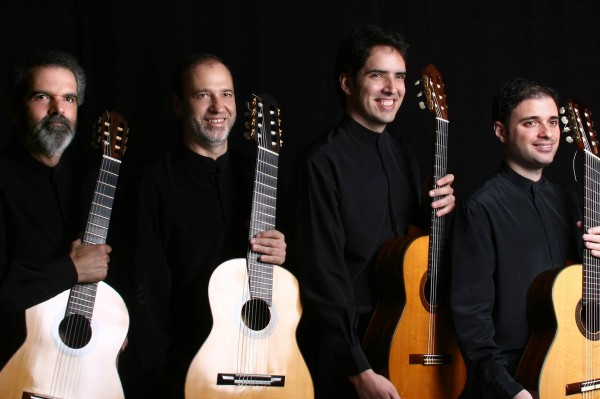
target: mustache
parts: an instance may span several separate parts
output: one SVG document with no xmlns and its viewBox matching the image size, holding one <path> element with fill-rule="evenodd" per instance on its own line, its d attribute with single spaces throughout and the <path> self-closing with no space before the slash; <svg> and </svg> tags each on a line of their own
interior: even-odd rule
<svg viewBox="0 0 600 399">
<path fill-rule="evenodd" d="M 49 115 L 43 118 L 39 123 L 40 126 L 48 127 L 51 124 L 59 123 L 64 125 L 70 128 L 71 130 L 71 125 L 68 119 L 62 115 L 56 114 L 58 115 Z"/>
</svg>

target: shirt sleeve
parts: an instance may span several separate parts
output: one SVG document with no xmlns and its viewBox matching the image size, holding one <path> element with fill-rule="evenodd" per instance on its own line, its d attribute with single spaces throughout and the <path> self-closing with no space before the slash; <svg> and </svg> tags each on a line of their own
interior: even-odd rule
<svg viewBox="0 0 600 399">
<path fill-rule="evenodd" d="M 325 157 L 316 162 L 314 159 L 301 165 L 296 176 L 292 228 L 292 241 L 290 247 L 293 265 L 298 276 L 305 308 L 304 313 L 316 324 L 311 327 L 318 331 L 320 343 L 319 347 L 327 352 L 318 355 L 348 375 L 354 375 L 370 368 L 356 333 L 358 314 L 352 281 L 345 264 L 344 249 L 346 240 L 344 227 L 339 211 L 339 193 L 334 172 L 335 166 L 332 160 Z"/>
<path fill-rule="evenodd" d="M 508 372 L 505 358 L 501 355 L 502 349 L 495 341 L 495 328 L 492 314 L 495 301 L 495 286 L 494 282 L 495 264 L 495 252 L 491 227 L 485 211 L 476 203 L 470 202 L 457 211 L 454 222 L 452 252 L 452 279 L 451 306 L 458 338 L 468 367 L 478 378 L 482 378 L 485 384 L 496 393 L 498 398 L 512 398 L 523 389 Z"/>
<path fill-rule="evenodd" d="M 69 256 L 65 256 L 45 262 L 28 262 L 16 260 L 11 262 L 4 261 L 0 262 L 0 312 L 24 310 L 45 301 L 74 286 L 77 282 L 77 274 L 73 263 Z M 3 251 L 2 257 L 6 259 Z"/>
<path fill-rule="evenodd" d="M 3 218 L 2 206 L 0 204 L 0 312 L 24 310 L 45 301 L 70 288 L 77 283 L 77 273 L 71 258 L 67 255 L 41 262 L 26 261 L 21 259 L 9 259 L 7 248 L 8 233 Z"/>
</svg>

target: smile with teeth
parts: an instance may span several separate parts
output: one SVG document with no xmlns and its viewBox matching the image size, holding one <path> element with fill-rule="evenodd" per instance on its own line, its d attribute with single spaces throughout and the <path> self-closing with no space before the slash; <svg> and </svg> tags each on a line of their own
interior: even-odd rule
<svg viewBox="0 0 600 399">
<path fill-rule="evenodd" d="M 394 100 L 388 99 L 390 100 L 378 100 L 378 103 L 381 105 L 385 107 L 392 107 L 394 104 Z"/>
<path fill-rule="evenodd" d="M 540 150 L 545 151 L 549 151 L 552 149 L 553 145 L 553 143 L 547 143 L 541 144 L 542 143 L 538 144 L 534 144 L 536 145 L 534 146 Z"/>
<path fill-rule="evenodd" d="M 225 120 L 224 118 L 221 118 L 217 119 L 208 119 L 206 120 L 210 123 L 217 124 L 223 123 Z"/>
</svg>

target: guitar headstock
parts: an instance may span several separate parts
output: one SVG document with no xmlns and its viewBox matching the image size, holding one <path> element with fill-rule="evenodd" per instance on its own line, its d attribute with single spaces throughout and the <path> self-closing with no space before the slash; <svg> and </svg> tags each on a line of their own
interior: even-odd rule
<svg viewBox="0 0 600 399">
<path fill-rule="evenodd" d="M 597 156 L 599 152 L 596 134 L 590 111 L 588 107 L 583 101 L 570 97 L 567 101 L 566 105 L 559 110 L 562 115 L 561 120 L 564 126 L 563 132 L 567 133 L 567 141 L 571 142 L 576 141 L 579 149 L 588 152 Z"/>
<path fill-rule="evenodd" d="M 255 140 L 258 146 L 274 152 L 279 153 L 283 143 L 281 138 L 282 134 L 280 126 L 281 122 L 280 117 L 280 110 L 277 105 L 276 100 L 268 94 L 261 94 L 259 95 L 253 95 L 252 99 L 246 103 L 249 112 L 246 113 L 248 120 L 245 125 L 248 130 L 245 134 L 245 138 Z"/>
<path fill-rule="evenodd" d="M 99 147 L 104 155 L 120 160 L 126 151 L 129 129 L 128 125 L 124 118 L 118 113 L 114 111 L 105 111 L 98 119 L 94 131 L 94 140 L 92 144 L 96 147 Z"/>
<path fill-rule="evenodd" d="M 441 75 L 437 69 L 433 64 L 428 64 L 422 71 L 421 76 L 421 80 L 417 81 L 416 86 L 422 83 L 423 91 L 418 93 L 418 97 L 425 95 L 425 101 L 420 101 L 419 106 L 423 109 L 427 108 L 431 112 L 437 117 L 448 120 L 448 109 L 446 101 L 446 95 L 444 91 L 444 84 Z"/>
</svg>

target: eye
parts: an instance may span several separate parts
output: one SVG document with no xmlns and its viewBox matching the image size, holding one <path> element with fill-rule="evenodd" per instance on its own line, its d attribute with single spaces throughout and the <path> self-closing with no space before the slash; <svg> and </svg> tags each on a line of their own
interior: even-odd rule
<svg viewBox="0 0 600 399">
<path fill-rule="evenodd" d="M 77 98 L 74 96 L 67 96 L 66 98 L 65 96 L 65 101 L 71 103 L 75 103 L 77 102 Z"/>
<path fill-rule="evenodd" d="M 45 93 L 36 93 L 32 95 L 32 99 L 38 101 L 40 101 L 45 100 L 49 98 Z"/>
<path fill-rule="evenodd" d="M 407 79 L 406 78 L 406 74 L 404 73 L 398 73 L 400 74 L 396 74 L 396 79 L 403 80 Z"/>
</svg>

